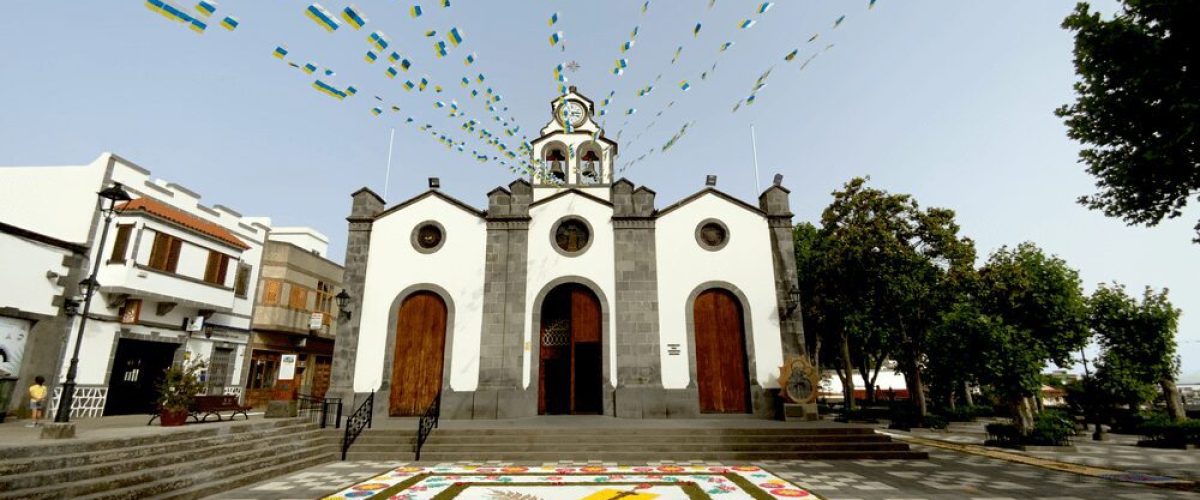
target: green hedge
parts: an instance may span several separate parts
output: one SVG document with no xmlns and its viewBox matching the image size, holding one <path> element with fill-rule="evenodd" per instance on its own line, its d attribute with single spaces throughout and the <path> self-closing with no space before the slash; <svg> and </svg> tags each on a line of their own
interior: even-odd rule
<svg viewBox="0 0 1200 500">
<path fill-rule="evenodd" d="M 1137 433 L 1145 437 L 1147 441 L 1166 445 L 1179 446 L 1190 444 L 1200 445 L 1200 420 L 1193 419 L 1180 421 L 1173 421 L 1164 415 L 1158 415 L 1141 424 L 1137 429 Z"/>
<path fill-rule="evenodd" d="M 988 424 L 985 428 L 988 435 L 988 444 L 1003 446 L 1030 445 L 1043 446 L 1066 446 L 1071 444 L 1070 438 L 1075 432 L 1075 426 L 1069 415 L 1058 411 L 1046 410 L 1035 417 L 1033 429 L 1027 434 L 1022 434 L 1021 430 L 1017 425 L 1008 423 L 998 423 Z"/>
</svg>

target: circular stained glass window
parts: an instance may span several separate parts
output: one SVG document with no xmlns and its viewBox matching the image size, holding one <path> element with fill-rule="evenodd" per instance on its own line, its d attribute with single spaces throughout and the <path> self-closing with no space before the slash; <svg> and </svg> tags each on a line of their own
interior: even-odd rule
<svg viewBox="0 0 1200 500">
<path fill-rule="evenodd" d="M 696 239 L 699 245 L 708 250 L 715 251 L 723 248 L 728 241 L 729 232 L 726 226 L 718 220 L 712 219 L 707 219 L 699 224 L 696 231 Z"/>
<path fill-rule="evenodd" d="M 553 233 L 553 241 L 556 247 L 563 253 L 569 255 L 576 255 L 586 250 L 590 242 L 590 228 L 585 221 L 577 218 L 567 218 L 557 223 Z"/>
<path fill-rule="evenodd" d="M 438 250 L 444 242 L 444 228 L 439 224 L 432 221 L 427 221 L 420 224 L 414 229 L 412 237 L 412 242 L 415 249 L 422 253 L 431 253 Z"/>
</svg>

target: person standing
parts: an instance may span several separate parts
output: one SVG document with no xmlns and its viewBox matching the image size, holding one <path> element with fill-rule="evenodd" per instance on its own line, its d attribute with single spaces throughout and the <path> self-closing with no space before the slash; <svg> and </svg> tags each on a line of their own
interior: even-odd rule
<svg viewBox="0 0 1200 500">
<path fill-rule="evenodd" d="M 35 377 L 35 384 L 29 387 L 30 405 L 33 422 L 27 425 L 27 427 L 34 427 L 40 425 L 40 421 L 45 406 L 44 404 L 47 390 L 44 384 L 45 380 L 41 375 Z"/>
</svg>

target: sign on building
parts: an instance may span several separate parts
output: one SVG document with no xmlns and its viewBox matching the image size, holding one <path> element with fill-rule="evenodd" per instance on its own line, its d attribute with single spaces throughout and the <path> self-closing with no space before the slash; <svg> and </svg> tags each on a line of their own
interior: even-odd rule
<svg viewBox="0 0 1200 500">
<path fill-rule="evenodd" d="M 297 354 L 285 354 L 281 356 L 281 362 L 279 372 L 278 380 L 292 380 L 295 376 L 295 371 L 297 358 Z"/>
<path fill-rule="evenodd" d="M 0 376 L 10 375 L 14 377 L 19 374 L 30 323 L 26 320 L 4 317 L 0 317 Z"/>
<path fill-rule="evenodd" d="M 313 312 L 310 317 L 309 328 L 311 330 L 321 330 L 323 325 L 324 315 L 320 312 Z"/>
</svg>

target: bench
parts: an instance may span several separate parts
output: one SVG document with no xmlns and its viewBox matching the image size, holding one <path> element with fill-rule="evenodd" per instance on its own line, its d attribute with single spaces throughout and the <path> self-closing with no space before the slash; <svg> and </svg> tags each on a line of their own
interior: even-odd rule
<svg viewBox="0 0 1200 500">
<path fill-rule="evenodd" d="M 193 407 L 188 410 L 193 415 L 202 415 L 199 422 L 205 422 L 210 415 L 216 416 L 218 421 L 223 420 L 219 412 L 226 411 L 230 411 L 229 420 L 233 420 L 238 413 L 242 414 L 244 418 L 248 420 L 248 416 L 247 412 L 252 407 L 241 405 L 238 401 L 238 397 L 233 395 L 221 395 L 217 396 L 196 396 L 194 400 Z"/>
<path fill-rule="evenodd" d="M 227 411 L 233 412 L 228 417 L 231 421 L 239 412 L 248 420 L 247 412 L 252 407 L 241 405 L 238 401 L 238 396 L 232 395 L 220 395 L 206 396 L 195 396 L 192 403 L 188 409 L 188 417 L 197 423 L 206 422 L 209 416 L 216 416 L 218 422 L 223 420 L 220 412 Z M 156 406 L 151 412 L 152 416 L 146 425 L 151 425 L 155 419 L 160 418 L 160 409 Z"/>
</svg>

